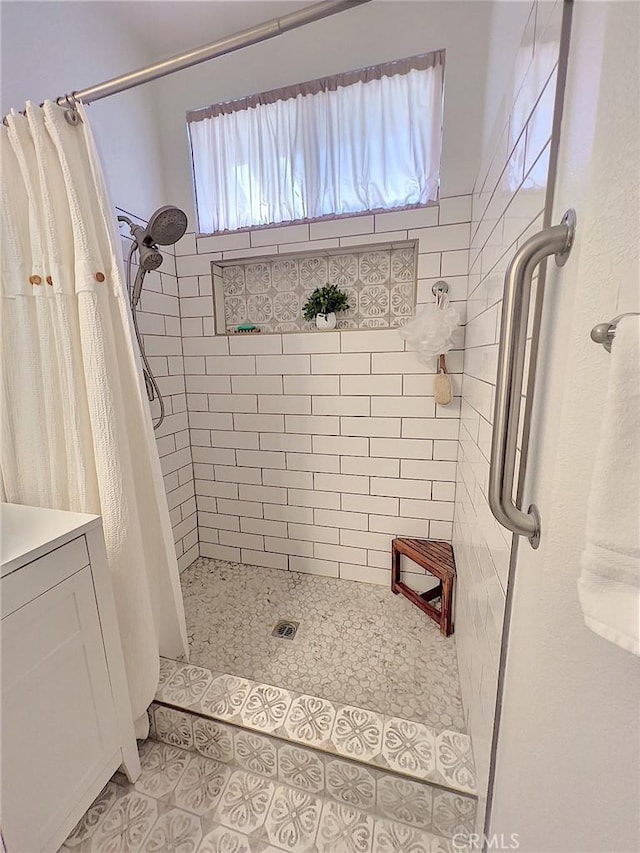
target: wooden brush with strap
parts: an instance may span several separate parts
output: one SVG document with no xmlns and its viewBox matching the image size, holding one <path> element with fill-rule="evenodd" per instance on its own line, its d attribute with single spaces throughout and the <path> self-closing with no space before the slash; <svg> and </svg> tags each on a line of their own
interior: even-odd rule
<svg viewBox="0 0 640 853">
<path fill-rule="evenodd" d="M 434 396 L 436 404 L 441 405 L 446 405 L 451 403 L 453 398 L 451 382 L 446 366 L 445 355 L 441 354 L 438 360 L 438 371 L 434 379 Z"/>
</svg>

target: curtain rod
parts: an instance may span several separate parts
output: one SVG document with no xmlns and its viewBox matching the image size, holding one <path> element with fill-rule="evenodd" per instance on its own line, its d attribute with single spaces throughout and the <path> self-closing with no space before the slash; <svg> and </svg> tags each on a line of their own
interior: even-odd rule
<svg viewBox="0 0 640 853">
<path fill-rule="evenodd" d="M 268 40 L 289 31 L 349 9 L 371 2 L 371 0 L 325 0 L 296 11 L 184 53 L 176 55 L 155 64 L 111 79 L 93 86 L 55 98 L 57 105 L 70 107 L 68 119 L 72 124 L 79 119 L 72 106 L 75 100 L 87 104 L 120 93 L 152 81 L 257 43 Z M 6 115 L 2 121 L 6 124 Z"/>
<path fill-rule="evenodd" d="M 251 45 L 270 39 L 283 33 L 335 14 L 370 2 L 370 0 L 325 0 L 297 11 L 266 22 L 193 50 L 174 56 L 150 66 L 128 73 L 93 86 L 56 99 L 58 104 L 65 105 L 70 97 L 87 104 L 127 90 Z"/>
</svg>

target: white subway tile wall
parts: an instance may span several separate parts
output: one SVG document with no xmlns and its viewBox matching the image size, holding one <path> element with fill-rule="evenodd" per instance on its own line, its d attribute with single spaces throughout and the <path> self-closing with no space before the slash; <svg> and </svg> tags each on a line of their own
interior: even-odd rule
<svg viewBox="0 0 640 853">
<path fill-rule="evenodd" d="M 185 326 L 181 324 L 181 318 L 175 255 L 171 246 L 163 248 L 164 261 L 160 269 L 146 274 L 138 314 L 138 322 L 150 363 L 165 402 L 165 419 L 155 434 L 166 491 L 179 569 L 184 570 L 199 554 L 196 503 L 184 373 L 182 338 Z M 151 405 L 151 413 L 155 422 L 159 414 L 159 405 L 155 400 Z M 123 238 L 123 251 L 126 258 L 131 244 L 129 238 Z M 132 264 L 132 279 L 138 268 Z M 202 328 L 202 321 L 198 318 L 198 328 Z"/>
<path fill-rule="evenodd" d="M 194 467 L 200 550 L 202 556 L 384 584 L 389 582 L 390 543 L 395 534 L 451 539 L 462 372 L 462 350 L 454 351 L 447 356 L 456 395 L 451 407 L 436 406 L 433 396 L 434 365 L 423 365 L 406 347 L 396 328 L 214 337 L 211 262 L 353 246 L 408 241 L 414 236 L 429 246 L 418 259 L 418 302 L 432 301 L 431 285 L 447 270 L 451 271 L 451 294 L 465 320 L 471 196 L 459 196 L 429 208 L 198 239 L 189 233 L 176 246 L 183 342 L 185 384 Z M 444 211 L 445 224 L 439 225 L 440 208 Z"/>
<path fill-rule="evenodd" d="M 480 789 L 486 791 L 511 541 L 510 535 L 494 520 L 486 500 L 503 281 L 506 267 L 518 245 L 543 225 L 563 3 L 534 2 L 511 78 L 511 87 L 503 100 L 473 192 L 465 348 L 453 539 L 457 568 L 456 610 L 455 617 L 457 649 L 464 705 L 473 742 Z M 433 460 L 453 460 L 452 435 L 434 434 L 433 426 L 407 420 L 404 434 L 434 439 Z M 403 463 L 402 477 L 420 476 L 436 481 L 435 465 L 454 465 L 453 461 Z M 445 276 L 464 271 L 465 249 L 442 254 L 441 274 Z M 441 205 L 441 223 L 449 216 L 464 215 L 466 208 L 458 202 Z M 446 476 L 432 490 L 432 498 L 441 501 L 450 492 Z M 421 237 L 421 251 L 431 251 L 431 238 Z M 453 241 L 456 225 L 450 225 L 448 240 Z"/>
</svg>

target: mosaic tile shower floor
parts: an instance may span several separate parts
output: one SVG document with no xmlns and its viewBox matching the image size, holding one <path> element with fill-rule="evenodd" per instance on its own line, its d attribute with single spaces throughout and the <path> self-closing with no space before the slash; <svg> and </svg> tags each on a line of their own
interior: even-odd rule
<svg viewBox="0 0 640 853">
<path fill-rule="evenodd" d="M 247 760 L 228 763 L 149 739 L 140 746 L 142 773 L 134 785 L 117 772 L 66 840 L 59 853 L 219 853 L 444 853 L 467 850 L 464 840 L 473 829 L 476 805 L 473 799 L 390 776 L 374 779 L 367 771 L 340 760 L 318 766 L 318 773 L 309 772 L 315 759 L 314 751 L 283 747 L 276 761 L 263 774 L 246 769 Z M 237 750 L 240 757 L 253 754 L 251 749 Z"/>
<path fill-rule="evenodd" d="M 396 596 L 386 587 L 203 558 L 198 558 L 181 576 L 192 664 L 327 699 L 340 705 L 352 705 L 422 723 L 438 731 L 446 729 L 465 733 L 454 637 L 444 638 L 434 623 L 401 596 Z M 274 626 L 283 618 L 301 622 L 294 641 L 270 636 Z"/>
</svg>

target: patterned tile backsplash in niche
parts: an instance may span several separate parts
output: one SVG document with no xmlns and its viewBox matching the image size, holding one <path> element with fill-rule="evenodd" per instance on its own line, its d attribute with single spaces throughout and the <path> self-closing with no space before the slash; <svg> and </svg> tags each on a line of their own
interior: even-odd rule
<svg viewBox="0 0 640 853">
<path fill-rule="evenodd" d="M 226 264 L 212 264 L 214 297 L 216 309 L 216 330 L 218 334 L 231 334 L 240 323 L 251 323 L 265 332 L 283 333 L 315 330 L 315 324 L 304 320 L 303 307 L 313 290 L 328 283 L 335 284 L 348 294 L 350 308 L 338 315 L 338 329 L 387 328 L 401 326 L 414 315 L 417 262 L 416 240 L 405 242 L 330 251 L 292 254 L 286 256 L 253 258 Z"/>
</svg>

